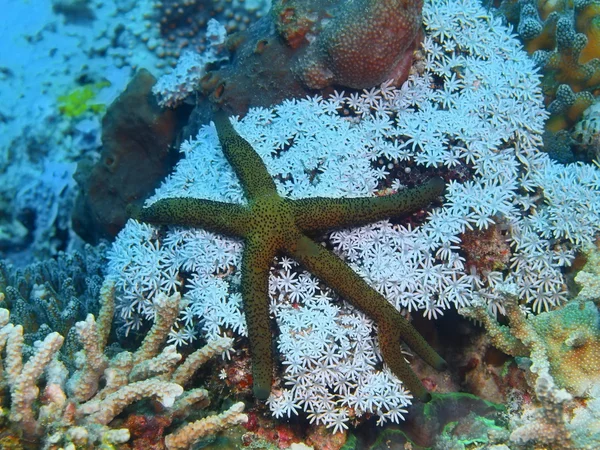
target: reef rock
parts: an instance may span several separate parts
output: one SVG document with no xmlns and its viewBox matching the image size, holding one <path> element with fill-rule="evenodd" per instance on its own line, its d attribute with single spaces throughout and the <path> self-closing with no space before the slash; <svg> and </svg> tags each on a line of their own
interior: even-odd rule
<svg viewBox="0 0 600 450">
<path fill-rule="evenodd" d="M 227 44 L 233 55 L 231 64 L 209 72 L 201 82 L 203 93 L 230 112 L 243 115 L 251 107 L 261 106 L 266 107 L 290 97 L 301 97 L 314 90 L 322 90 L 332 86 L 366 90 L 392 78 L 397 86 L 406 79 L 413 60 L 413 52 L 420 39 L 422 0 L 357 0 L 353 1 L 331 0 L 276 0 L 268 15 L 251 26 L 247 31 L 231 36 Z"/>
</svg>

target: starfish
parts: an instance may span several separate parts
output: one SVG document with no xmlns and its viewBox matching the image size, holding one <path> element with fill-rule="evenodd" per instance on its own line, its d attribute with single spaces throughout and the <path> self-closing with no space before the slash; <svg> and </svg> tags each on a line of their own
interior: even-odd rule
<svg viewBox="0 0 600 450">
<path fill-rule="evenodd" d="M 273 370 L 273 355 L 269 308 L 268 283 L 270 268 L 276 255 L 284 254 L 293 258 L 343 298 L 367 315 L 377 324 L 379 345 L 384 362 L 417 398 L 427 402 L 431 397 L 403 356 L 400 345 L 402 340 L 428 364 L 441 371 L 446 367 L 445 362 L 400 312 L 378 292 L 371 287 L 339 257 L 312 239 L 310 235 L 330 229 L 362 225 L 392 217 L 397 217 L 422 207 L 443 193 L 444 183 L 441 178 L 434 178 L 417 187 L 383 197 L 337 198 L 309 198 L 294 200 L 282 197 L 277 192 L 275 182 L 269 174 L 263 161 L 248 142 L 237 133 L 224 112 L 220 111 L 215 114 L 214 121 L 224 154 L 241 182 L 248 204 L 244 205 L 187 197 L 162 199 L 132 214 L 137 220 L 159 225 L 174 225 L 198 227 L 217 233 L 241 238 L 244 243 L 241 266 L 241 290 L 252 361 L 253 391 L 256 398 L 263 400 L 270 395 Z"/>
</svg>

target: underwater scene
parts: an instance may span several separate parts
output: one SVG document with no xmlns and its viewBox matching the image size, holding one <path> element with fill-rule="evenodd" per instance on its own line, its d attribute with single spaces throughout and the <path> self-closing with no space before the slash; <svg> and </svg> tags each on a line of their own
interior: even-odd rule
<svg viewBox="0 0 600 450">
<path fill-rule="evenodd" d="M 600 0 L 0 0 L 0 450 L 231 450 L 425 450 L 600 449 Z"/>
</svg>

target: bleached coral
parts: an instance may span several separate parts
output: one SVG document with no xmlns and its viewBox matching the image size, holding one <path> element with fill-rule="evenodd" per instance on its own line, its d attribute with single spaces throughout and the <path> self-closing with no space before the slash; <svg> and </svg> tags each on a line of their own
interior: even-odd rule
<svg viewBox="0 0 600 450">
<path fill-rule="evenodd" d="M 570 264 L 576 249 L 589 244 L 600 226 L 600 173 L 594 166 L 557 164 L 539 150 L 545 118 L 539 73 L 508 29 L 474 0 L 426 1 L 423 13 L 426 31 L 421 57 L 408 81 L 398 89 L 386 84 L 360 94 L 288 100 L 270 109 L 255 108 L 233 125 L 261 155 L 281 194 L 294 198 L 316 196 L 347 197 L 376 194 L 379 190 L 400 189 L 411 173 L 443 172 L 450 178 L 443 207 L 432 210 L 420 225 L 397 225 L 385 221 L 355 229 L 332 231 L 328 240 L 336 252 L 398 308 L 436 318 L 449 308 L 465 306 L 477 299 L 493 312 L 503 311 L 503 297 L 495 286 L 513 283 L 522 302 L 537 311 L 550 308 L 566 299 L 561 268 Z M 341 430 L 350 417 L 373 412 L 383 421 L 399 421 L 411 395 L 382 366 L 376 343 L 372 339 L 372 323 L 287 258 L 274 262 L 270 280 L 271 310 L 280 328 L 279 342 L 285 387 L 273 393 L 269 403 L 275 415 L 290 415 L 305 410 L 313 421 Z M 170 294 L 185 288 L 188 301 L 170 338 L 179 345 L 194 340 L 196 324 L 209 339 L 230 330 L 245 335 L 238 275 L 242 243 L 198 229 L 169 228 L 166 234 L 149 225 L 130 221 L 118 237 L 111 254 L 110 270 L 118 279 L 120 294 L 118 311 L 126 332 L 138 329 L 143 321 L 155 318 L 152 300 L 162 293 Z M 185 157 L 148 203 L 167 197 L 186 196 L 241 203 L 245 202 L 239 183 L 222 154 L 214 127 L 208 125 L 180 148 Z M 485 229 L 493 224 L 504 228 L 512 250 L 510 267 L 503 272 L 475 273 L 460 255 L 461 234 L 473 229 Z M 320 401 L 308 398 L 318 392 Z"/>
<path fill-rule="evenodd" d="M 188 449 L 196 442 L 202 438 L 215 435 L 219 432 L 232 426 L 247 422 L 247 416 L 243 414 L 244 406 L 244 402 L 238 402 L 222 413 L 218 415 L 211 416 L 186 425 L 180 429 L 166 437 L 165 442 L 167 449 L 172 450 L 183 450 Z"/>
</svg>

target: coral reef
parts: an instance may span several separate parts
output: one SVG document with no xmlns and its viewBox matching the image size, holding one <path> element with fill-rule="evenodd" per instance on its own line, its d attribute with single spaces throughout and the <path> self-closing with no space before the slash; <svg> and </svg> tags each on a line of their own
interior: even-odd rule
<svg viewBox="0 0 600 450">
<path fill-rule="evenodd" d="M 473 395 L 462 393 L 450 393 L 448 394 L 434 394 L 432 401 L 426 404 L 416 404 L 410 407 L 410 414 L 405 422 L 399 425 L 386 428 L 369 448 L 371 450 L 382 450 L 386 448 L 393 448 L 406 443 L 413 448 L 463 448 L 475 444 L 491 444 L 503 441 L 507 434 L 502 424 L 502 415 L 505 409 L 500 405 L 484 401 Z"/>
<path fill-rule="evenodd" d="M 105 268 L 106 245 L 102 244 L 96 247 L 86 246 L 81 250 L 68 253 L 59 253 L 56 258 L 34 263 L 22 268 L 16 268 L 5 261 L 0 261 L 0 293 L 5 294 L 0 306 L 11 311 L 11 323 L 23 327 L 24 342 L 26 346 L 24 351 L 27 356 L 32 353 L 31 347 L 35 341 L 42 340 L 52 332 L 57 332 L 66 338 L 66 343 L 61 349 L 61 358 L 68 366 L 73 367 L 72 357 L 78 348 L 73 328 L 76 322 L 84 319 L 89 314 L 97 314 L 99 308 L 98 299 Z"/>
<path fill-rule="evenodd" d="M 525 374 L 534 400 L 529 402 L 522 400 L 511 407 L 509 428 L 511 432 L 508 441 L 513 447 L 526 448 L 533 444 L 565 448 L 595 448 L 599 443 L 597 434 L 589 429 L 596 429 L 598 425 L 597 405 L 600 382 L 600 331 L 598 327 L 600 314 L 596 305 L 588 300 L 584 284 L 584 294 L 555 310 L 535 315 L 529 313 L 519 306 L 514 287 L 504 286 L 507 300 L 504 304 L 508 325 L 500 325 L 486 310 L 484 306 L 476 304 L 462 309 L 462 313 L 483 323 L 494 345 L 506 353 L 515 356 Z M 578 281 L 587 283 L 589 277 L 583 277 Z M 529 395 L 526 391 L 518 394 L 523 397 Z"/>
<path fill-rule="evenodd" d="M 183 387 L 205 361 L 231 347 L 231 340 L 226 338 L 210 342 L 206 346 L 182 359 L 173 346 L 163 346 L 179 310 L 180 295 L 161 297 L 156 305 L 158 314 L 156 321 L 140 346 L 134 353 L 121 352 L 109 359 L 104 353 L 110 330 L 114 308 L 114 283 L 107 279 L 102 288 L 100 298 L 101 307 L 97 321 L 91 313 L 85 320 L 75 325 L 83 348 L 78 358 L 78 370 L 69 375 L 65 368 L 55 357 L 63 342 L 63 337 L 54 331 L 37 345 L 34 353 L 27 362 L 23 362 L 23 327 L 10 323 L 8 310 L 0 309 L 0 343 L 5 352 L 2 378 L 10 392 L 10 426 L 24 441 L 42 443 L 46 449 L 73 448 L 109 448 L 129 441 L 131 432 L 126 428 L 111 428 L 110 423 L 130 405 L 146 398 L 156 399 L 165 408 L 163 415 L 168 418 L 169 425 L 184 422 L 195 405 L 207 404 L 208 394 L 206 390 L 197 388 L 184 391 Z M 243 413 L 244 403 L 238 403 L 219 415 L 207 417 L 185 424 L 164 436 L 167 449 L 187 449 L 200 438 L 217 433 L 225 428 L 248 420 Z M 45 373 L 44 395 L 39 396 L 38 379 Z"/>
<path fill-rule="evenodd" d="M 186 50 L 178 60 L 177 65 L 172 73 L 162 76 L 152 88 L 152 92 L 156 95 L 159 105 L 163 107 L 174 108 L 199 89 L 201 79 L 206 74 L 205 70 L 208 65 L 218 63 L 227 59 L 228 57 L 224 48 L 224 43 L 226 35 L 226 29 L 214 19 L 210 19 L 207 25 L 206 34 L 206 40 L 207 46 L 206 50 L 201 53 L 190 50 Z"/>
<path fill-rule="evenodd" d="M 231 55 L 229 64 L 208 71 L 200 81 L 200 91 L 206 99 L 232 114 L 245 115 L 250 107 L 267 107 L 288 98 L 299 98 L 306 95 L 306 90 L 290 69 L 295 51 L 286 45 L 278 35 L 271 14 L 258 21 L 244 33 L 230 37 L 226 43 L 227 49 Z M 200 103 L 196 109 L 206 109 L 210 106 L 206 103 Z"/>
<path fill-rule="evenodd" d="M 47 161 L 44 165 L 43 171 L 22 185 L 14 199 L 13 208 L 13 213 L 28 230 L 21 246 L 12 247 L 8 256 L 22 264 L 31 262 L 32 257 L 45 257 L 57 254 L 59 250 L 65 250 L 65 242 L 68 242 L 68 236 L 71 231 L 71 219 L 69 215 L 75 201 L 75 184 L 73 177 L 76 167 L 75 163 L 62 163 Z M 21 259 L 16 255 L 22 255 Z"/>
<path fill-rule="evenodd" d="M 93 158 L 100 145 L 100 111 L 114 99 L 127 83 L 133 66 L 144 60 L 153 66 L 152 57 L 144 47 L 128 47 L 126 43 L 128 32 L 123 24 L 131 25 L 123 15 L 130 2 L 108 0 L 64 1 L 41 0 L 33 4 L 16 0 L 10 0 L 5 4 L 3 25 L 0 29 L 2 100 L 0 107 L 0 171 L 3 175 L 0 187 L 0 256 L 20 266 L 31 263 L 34 258 L 45 259 L 56 255 L 58 251 L 76 248 L 81 243 L 72 231 L 70 216 L 77 187 L 72 178 L 75 164 L 82 159 Z M 81 6 L 92 13 L 77 10 Z M 143 18 L 137 17 L 137 23 L 143 22 Z"/>
<path fill-rule="evenodd" d="M 0 32 L 2 102 L 0 106 L 0 253 L 15 265 L 0 262 L 0 448 L 101 449 L 229 448 L 232 439 L 248 448 L 311 447 L 316 450 L 410 448 L 600 448 L 600 257 L 597 247 L 600 228 L 600 185 L 597 96 L 600 86 L 600 3 L 596 0 L 498 0 L 538 65 L 533 63 L 505 23 L 475 0 L 428 0 L 405 3 L 395 0 L 277 0 L 269 13 L 267 1 L 125 0 L 6 0 Z M 73 253 L 80 243 L 70 221 L 77 186 L 71 176 L 78 161 L 83 189 L 104 195 L 96 218 L 114 222 L 113 236 L 126 221 L 123 205 L 138 197 L 140 211 L 170 206 L 164 225 L 128 220 L 111 247 L 101 309 L 98 299 L 107 264 L 101 247 Z M 359 308 L 376 297 L 375 306 L 411 331 L 402 335 L 422 335 L 448 362 L 451 369 L 440 373 L 406 348 L 394 345 L 394 360 L 406 360 L 415 376 L 404 385 L 384 363 L 390 352 L 377 340 L 393 327 L 376 323 Z M 329 220 L 332 205 L 372 205 L 403 198 L 440 177 L 446 184 L 445 197 L 400 218 L 391 214 L 376 223 Z M 233 224 L 250 227 L 265 241 L 255 248 L 240 239 L 196 227 L 200 221 L 173 220 L 188 203 L 254 213 Z M 157 77 L 168 71 L 180 55 L 180 65 L 157 83 L 145 72 L 139 90 L 106 120 L 103 151 L 100 138 L 100 115 L 139 67 L 152 67 Z M 252 400 L 252 383 L 272 389 L 266 403 L 254 402 L 245 427 L 230 426 L 247 420 L 237 399 Z M 309 229 L 310 244 L 298 249 L 284 241 L 288 256 L 266 251 L 300 229 Z M 241 148 L 264 168 L 231 166 L 225 156 Z M 242 116 L 211 122 L 207 98 Z M 249 284 L 248 256 L 257 248 L 264 258 L 259 275 Z M 267 350 L 256 356 L 256 320 L 244 318 L 262 305 L 261 345 Z M 434 396 L 428 404 L 409 404 L 422 385 Z M 76 225 L 98 240 L 97 224 L 80 222 Z M 265 221 L 283 231 L 274 238 L 264 232 Z M 141 209 L 141 202 L 173 168 L 172 172 Z M 84 181 L 85 168 L 97 163 L 93 180 Z M 261 283 L 259 303 L 246 294 Z M 247 183 L 243 176 L 263 175 L 258 183 Z M 327 270 L 313 270 L 329 255 Z M 254 196 L 252 187 L 265 188 L 268 194 Z M 302 204 L 295 216 L 284 208 Z M 329 231 L 313 224 L 343 226 Z M 262 362 L 253 379 L 252 362 Z"/>
<path fill-rule="evenodd" d="M 461 247 L 465 254 L 465 263 L 472 271 L 474 270 L 479 274 L 488 274 L 495 271 L 501 271 L 507 268 L 510 258 L 510 248 L 506 239 L 506 232 L 502 230 L 502 224 L 496 223 L 483 230 L 470 230 L 461 235 Z"/>
<path fill-rule="evenodd" d="M 93 11 L 91 8 L 90 0 L 52 0 L 52 7 L 55 12 L 62 14 L 70 21 L 76 22 L 94 19 Z"/>
<path fill-rule="evenodd" d="M 533 54 L 533 58 L 544 68 L 545 72 L 543 83 L 544 93 L 552 99 L 560 85 L 569 85 L 575 92 L 590 91 L 598 87 L 600 80 L 600 55 L 596 38 L 598 17 L 600 17 L 600 4 L 595 0 L 572 0 L 561 2 L 536 2 L 532 0 L 503 0 L 501 8 L 511 22 L 515 23 L 528 51 Z"/>
<path fill-rule="evenodd" d="M 599 43 L 600 15 L 600 2 L 596 0 L 574 0 L 539 2 L 532 0 L 503 0 L 499 8 L 516 27 L 528 51 L 544 73 L 542 87 L 551 117 L 547 124 L 547 130 L 552 133 L 558 133 L 562 130 L 569 130 L 578 123 L 585 109 L 591 105 L 600 86 L 600 49 Z M 575 142 L 564 143 L 565 148 L 574 147 L 576 155 L 580 151 Z M 575 156 L 579 159 L 588 157 L 584 148 L 584 154 Z"/>
<path fill-rule="evenodd" d="M 571 301 L 561 308 L 536 315 L 528 315 L 518 306 L 518 298 L 511 294 L 505 294 L 511 299 L 504 303 L 504 310 L 509 322 L 508 326 L 500 325 L 481 304 L 462 309 L 461 313 L 482 322 L 491 338 L 493 344 L 507 354 L 520 357 L 527 357 L 531 359 L 531 370 L 534 374 L 543 369 L 547 370 L 558 387 L 565 389 L 575 396 L 581 396 L 600 380 L 600 332 L 596 325 L 600 316 L 596 306 L 590 302 Z"/>
<path fill-rule="evenodd" d="M 564 269 L 572 264 L 575 253 L 592 243 L 600 225 L 598 213 L 600 172 L 593 164 L 558 164 L 541 151 L 541 138 L 546 117 L 538 70 L 506 27 L 476 2 L 425 2 L 423 13 L 425 28 L 424 43 L 414 71 L 399 89 L 387 83 L 362 93 L 335 92 L 328 98 L 317 96 L 284 102 L 269 108 L 251 108 L 243 119 L 232 119 L 233 128 L 258 152 L 275 184 L 278 195 L 291 199 L 314 197 L 340 198 L 374 196 L 414 187 L 437 175 L 448 181 L 444 205 L 417 212 L 401 221 L 391 220 L 314 236 L 343 260 L 398 310 L 432 319 L 478 300 L 495 316 L 503 313 L 506 300 L 500 288 L 505 283 L 516 285 L 521 304 L 537 313 L 553 309 L 567 301 Z M 279 327 L 277 339 L 279 361 L 269 408 L 280 417 L 300 416 L 337 430 L 375 415 L 379 423 L 403 421 L 407 398 L 403 385 L 383 366 L 372 322 L 290 258 L 280 257 L 270 266 L 269 285 L 270 309 Z M 131 220 L 125 225 L 110 253 L 110 272 L 118 279 L 119 291 L 117 304 L 122 330 L 132 334 L 154 318 L 154 311 L 140 300 L 181 291 L 189 299 L 172 334 L 172 341 L 184 346 L 199 336 L 215 337 L 229 330 L 244 337 L 248 333 L 243 315 L 241 275 L 242 242 L 192 227 L 154 226 Z M 181 144 L 183 157 L 172 174 L 146 203 L 146 207 L 164 199 L 185 197 L 237 204 L 243 209 L 248 201 L 220 146 L 215 126 L 202 126 L 195 138 Z M 494 226 L 502 233 L 490 233 L 490 241 L 499 249 L 491 257 L 501 263 L 497 270 L 472 272 L 466 263 L 462 245 L 471 232 L 484 232 Z M 433 390 L 447 386 L 421 371 Z"/>
<path fill-rule="evenodd" d="M 207 49 L 206 34 L 206 25 L 213 19 L 224 25 L 228 33 L 243 31 L 252 23 L 265 14 L 271 2 L 263 0 L 219 0 L 208 2 L 200 0 L 162 0 L 158 1 L 151 1 L 152 9 L 144 16 L 150 26 L 141 37 L 158 56 L 172 62 L 179 58 L 185 48 L 193 52 L 202 53 Z"/>
</svg>

